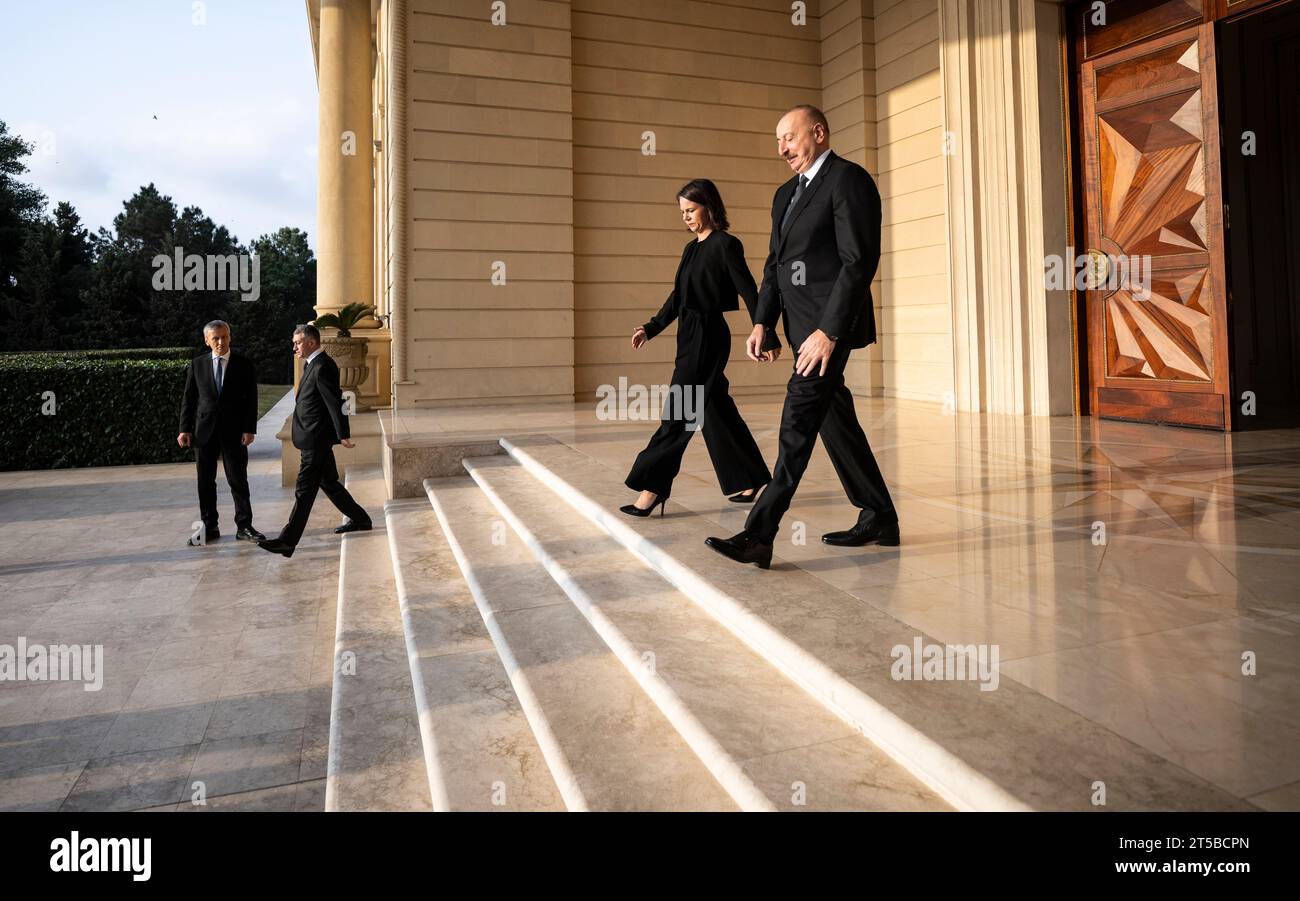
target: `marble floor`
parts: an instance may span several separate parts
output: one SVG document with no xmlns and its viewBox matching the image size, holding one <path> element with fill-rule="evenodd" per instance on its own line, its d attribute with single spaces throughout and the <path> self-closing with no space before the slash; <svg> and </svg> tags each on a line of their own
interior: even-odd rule
<svg viewBox="0 0 1300 901">
<path fill-rule="evenodd" d="M 103 688 L 85 692 L 82 682 L 0 681 L 0 810 L 189 810 L 262 809 L 323 810 L 339 555 L 338 537 L 323 531 L 338 518 L 329 502 L 317 503 L 304 543 L 290 561 L 234 539 L 233 509 L 225 482 L 218 476 L 222 537 L 208 548 L 185 545 L 197 513 L 193 464 L 0 473 L 0 643 L 103 645 Z M 273 435 L 292 407 L 289 396 L 263 418 L 251 452 L 250 477 L 256 527 L 273 536 L 287 517 L 293 490 L 279 487 L 279 445 Z M 191 803 L 201 788 L 207 805 Z"/>
<path fill-rule="evenodd" d="M 1034 419 L 951 413 L 921 402 L 860 398 L 858 411 L 899 509 L 904 543 L 897 549 L 831 549 L 819 542 L 820 532 L 850 526 L 854 516 L 820 447 L 777 539 L 776 555 L 939 641 L 998 646 L 1002 674 L 1263 809 L 1300 808 L 1300 431 L 1221 433 L 1072 418 Z M 99 693 L 72 683 L 0 681 L 0 809 L 322 809 L 339 549 L 332 506 L 318 502 L 305 543 L 291 562 L 264 554 L 228 534 L 213 548 L 183 546 L 196 510 L 191 465 L 0 474 L 0 642 L 102 643 L 107 677 Z M 600 419 L 591 404 L 400 412 L 392 427 L 408 438 L 491 434 L 549 434 L 603 464 L 617 485 L 656 424 Z M 690 445 L 670 503 L 699 517 L 699 537 L 739 531 L 746 511 L 721 497 L 701 436 Z M 273 534 L 287 515 L 292 490 L 279 487 L 278 444 L 267 440 L 286 413 L 283 404 L 264 421 L 251 468 L 256 523 Z M 769 395 L 737 398 L 769 465 L 775 458 L 780 400 Z M 206 786 L 207 808 L 190 804 L 196 781 Z M 223 527 L 232 528 L 229 496 L 221 485 Z"/>
<path fill-rule="evenodd" d="M 1262 809 L 1300 809 L 1300 430 L 1224 433 L 1069 417 L 1041 419 L 951 413 L 934 404 L 860 397 L 858 412 L 901 514 L 901 548 L 832 549 L 819 542 L 821 532 L 850 526 L 855 519 L 824 451 L 819 446 L 778 538 L 775 554 L 926 634 L 951 645 L 997 645 L 1002 679 L 1013 679 Z M 495 432 L 550 435 L 606 465 L 617 485 L 653 430 L 655 422 L 602 420 L 591 405 L 532 406 L 499 409 L 411 411 L 396 416 L 396 432 L 412 438 Z M 722 498 L 702 438 L 691 441 L 672 499 L 700 517 L 699 537 L 741 530 L 746 511 Z M 781 401 L 768 397 L 738 397 L 738 403 L 770 465 L 775 459 Z"/>
</svg>

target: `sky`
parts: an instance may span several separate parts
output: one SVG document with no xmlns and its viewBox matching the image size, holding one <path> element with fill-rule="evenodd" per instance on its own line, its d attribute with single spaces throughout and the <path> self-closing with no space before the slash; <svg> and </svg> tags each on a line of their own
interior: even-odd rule
<svg viewBox="0 0 1300 901">
<path fill-rule="evenodd" d="M 110 228 L 125 200 L 150 181 L 178 207 L 196 206 L 244 243 L 288 225 L 308 232 L 315 247 L 317 90 L 304 2 L 295 0 L 0 0 L 0 120 L 35 146 L 24 180 L 45 192 L 51 210 L 58 201 L 70 201 L 90 229 Z"/>
</svg>

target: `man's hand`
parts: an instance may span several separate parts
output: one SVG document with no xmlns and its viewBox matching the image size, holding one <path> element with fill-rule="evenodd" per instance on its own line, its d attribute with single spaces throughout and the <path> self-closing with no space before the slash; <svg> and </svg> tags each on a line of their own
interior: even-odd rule
<svg viewBox="0 0 1300 901">
<path fill-rule="evenodd" d="M 348 439 L 341 439 L 341 445 L 346 448 L 351 449 L 355 447 L 355 444 Z"/>
<path fill-rule="evenodd" d="M 760 363 L 774 361 L 780 356 L 780 347 L 776 348 L 770 351 L 761 350 L 766 334 L 766 327 L 761 324 L 756 324 L 746 342 L 746 353 L 750 359 Z"/>
<path fill-rule="evenodd" d="M 808 376 L 815 370 L 819 370 L 818 375 L 824 377 L 831 354 L 835 347 L 835 343 L 822 331 L 818 328 L 799 346 L 795 369 L 800 376 Z"/>
<path fill-rule="evenodd" d="M 648 340 L 646 332 L 643 326 L 638 326 L 634 332 L 632 338 L 632 345 L 634 349 L 638 349 L 645 344 Z"/>
<path fill-rule="evenodd" d="M 180 447 L 189 447 L 191 443 L 191 433 L 183 432 L 177 435 L 177 442 Z"/>
<path fill-rule="evenodd" d="M 241 437 L 241 444 L 244 446 L 249 446 L 255 441 L 255 433 L 243 433 Z"/>
</svg>

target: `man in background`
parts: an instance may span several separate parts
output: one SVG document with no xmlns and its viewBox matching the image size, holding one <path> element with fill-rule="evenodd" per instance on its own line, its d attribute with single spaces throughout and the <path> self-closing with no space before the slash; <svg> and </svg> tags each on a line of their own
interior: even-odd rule
<svg viewBox="0 0 1300 901">
<path fill-rule="evenodd" d="M 235 506 L 236 538 L 242 540 L 261 540 L 266 537 L 254 528 L 247 475 L 248 447 L 255 439 L 258 412 L 256 372 L 252 363 L 247 357 L 231 352 L 231 328 L 225 321 L 215 320 L 204 326 L 204 340 L 211 351 L 193 359 L 188 369 L 180 415 L 179 446 L 195 448 L 199 503 L 204 535 L 190 537 L 190 545 L 203 545 L 220 537 L 215 475 L 219 456 Z"/>
<path fill-rule="evenodd" d="M 344 412 L 338 365 L 321 350 L 319 331 L 314 325 L 298 325 L 293 334 L 294 355 L 303 360 L 292 423 L 292 440 L 301 457 L 295 492 L 295 502 L 288 522 L 277 538 L 259 541 L 259 547 L 290 558 L 306 527 L 318 490 L 322 490 L 345 517 L 345 522 L 333 530 L 338 534 L 372 529 L 372 520 L 340 482 L 332 448 L 336 443 L 352 449 L 348 420 Z"/>
</svg>

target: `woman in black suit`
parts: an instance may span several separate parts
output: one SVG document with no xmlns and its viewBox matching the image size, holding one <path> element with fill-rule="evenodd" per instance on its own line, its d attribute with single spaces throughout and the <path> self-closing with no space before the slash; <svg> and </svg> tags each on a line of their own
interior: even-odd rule
<svg viewBox="0 0 1300 901">
<path fill-rule="evenodd" d="M 670 296 L 656 315 L 632 335 L 632 347 L 637 350 L 678 318 L 677 351 L 670 392 L 659 428 L 636 460 L 624 484 L 640 493 L 635 503 L 621 507 L 622 513 L 646 517 L 659 505 L 661 515 L 686 448 L 701 418 L 705 442 L 723 493 L 738 502 L 751 502 L 758 490 L 772 478 L 752 436 L 728 392 L 728 382 L 724 374 L 733 340 L 723 312 L 738 309 L 737 294 L 744 298 L 752 323 L 757 295 L 756 283 L 746 264 L 742 242 L 729 233 L 725 208 L 716 186 L 706 178 L 688 182 L 677 194 L 683 222 L 694 235 L 684 248 Z M 762 349 L 764 359 L 777 359 L 781 345 L 773 330 L 768 330 L 769 339 Z M 692 399 L 703 398 L 703 410 L 693 409 Z"/>
</svg>

